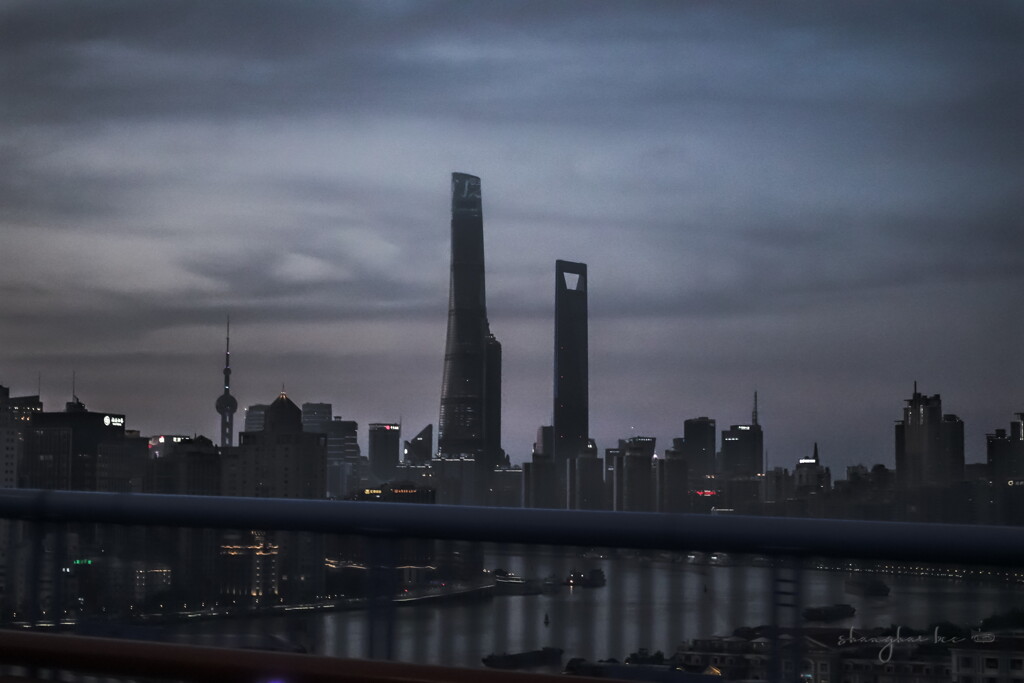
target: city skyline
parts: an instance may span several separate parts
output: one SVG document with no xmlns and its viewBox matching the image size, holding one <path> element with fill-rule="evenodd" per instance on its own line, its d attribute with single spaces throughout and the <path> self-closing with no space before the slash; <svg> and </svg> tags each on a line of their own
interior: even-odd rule
<svg viewBox="0 0 1024 683">
<path fill-rule="evenodd" d="M 966 461 L 984 460 L 984 438 L 1024 408 L 1023 328 L 1014 311 L 1023 286 L 1021 216 L 1024 11 L 1012 2 L 806 4 L 674 3 L 633 8 L 619 3 L 490 5 L 373 3 L 303 4 L 267 3 L 11 4 L 0 9 L 3 25 L 0 211 L 0 382 L 17 394 L 41 393 L 47 410 L 61 410 L 76 389 L 88 409 L 120 413 L 143 434 L 199 432 L 217 441 L 220 419 L 212 405 L 223 385 L 225 318 L 231 315 L 231 391 L 241 407 L 273 401 L 283 385 L 295 402 L 332 402 L 336 413 L 366 425 L 401 420 L 405 439 L 436 420 L 447 322 L 450 173 L 461 170 L 483 178 L 489 324 L 503 351 L 503 445 L 514 463 L 527 460 L 537 427 L 551 422 L 552 275 L 557 259 L 589 264 L 590 426 L 599 449 L 632 435 L 657 436 L 659 454 L 683 431 L 683 420 L 708 415 L 721 427 L 747 423 L 757 390 L 768 466 L 791 466 L 819 443 L 823 465 L 893 463 L 893 426 L 915 381 L 964 421 Z"/>
</svg>

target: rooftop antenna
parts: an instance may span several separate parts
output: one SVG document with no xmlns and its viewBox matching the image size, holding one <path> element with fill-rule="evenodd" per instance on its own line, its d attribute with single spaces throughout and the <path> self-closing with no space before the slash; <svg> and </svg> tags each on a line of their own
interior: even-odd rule
<svg viewBox="0 0 1024 683">
<path fill-rule="evenodd" d="M 758 397 L 756 389 L 754 395 L 754 400 L 752 416 L 752 424 L 756 426 L 758 423 Z"/>
</svg>

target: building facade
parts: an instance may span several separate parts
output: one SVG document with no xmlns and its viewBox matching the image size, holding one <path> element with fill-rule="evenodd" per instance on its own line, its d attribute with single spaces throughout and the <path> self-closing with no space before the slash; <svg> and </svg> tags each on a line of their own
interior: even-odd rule
<svg viewBox="0 0 1024 683">
<path fill-rule="evenodd" d="M 445 458 L 471 458 L 478 462 L 480 472 L 486 472 L 501 464 L 504 457 L 500 444 L 501 346 L 490 332 L 486 308 L 482 207 L 480 178 L 467 174 L 452 173 L 451 263 L 449 309 L 438 427 L 438 454 Z"/>
<path fill-rule="evenodd" d="M 556 487 L 566 497 L 565 506 L 573 510 L 579 506 L 576 460 L 587 448 L 589 431 L 588 302 L 587 264 L 557 260 L 555 271 L 554 369 L 553 388 L 553 451 L 559 480 Z"/>
</svg>

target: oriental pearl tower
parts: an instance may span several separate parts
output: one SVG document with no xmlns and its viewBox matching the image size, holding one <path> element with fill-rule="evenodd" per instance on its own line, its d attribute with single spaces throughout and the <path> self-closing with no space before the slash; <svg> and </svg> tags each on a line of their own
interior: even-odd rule
<svg viewBox="0 0 1024 683">
<path fill-rule="evenodd" d="M 237 409 L 237 401 L 230 393 L 230 320 L 228 317 L 227 328 L 224 376 L 224 392 L 216 401 L 216 409 L 221 417 L 221 431 L 220 447 L 232 447 L 233 435 L 233 416 Z"/>
</svg>

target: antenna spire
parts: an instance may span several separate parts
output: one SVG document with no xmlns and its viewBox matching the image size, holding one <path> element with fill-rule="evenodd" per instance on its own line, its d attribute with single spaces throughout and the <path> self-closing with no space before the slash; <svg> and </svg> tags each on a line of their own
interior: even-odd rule
<svg viewBox="0 0 1024 683">
<path fill-rule="evenodd" d="M 755 389 L 754 395 L 754 399 L 752 417 L 752 425 L 758 425 L 758 395 Z"/>
</svg>

